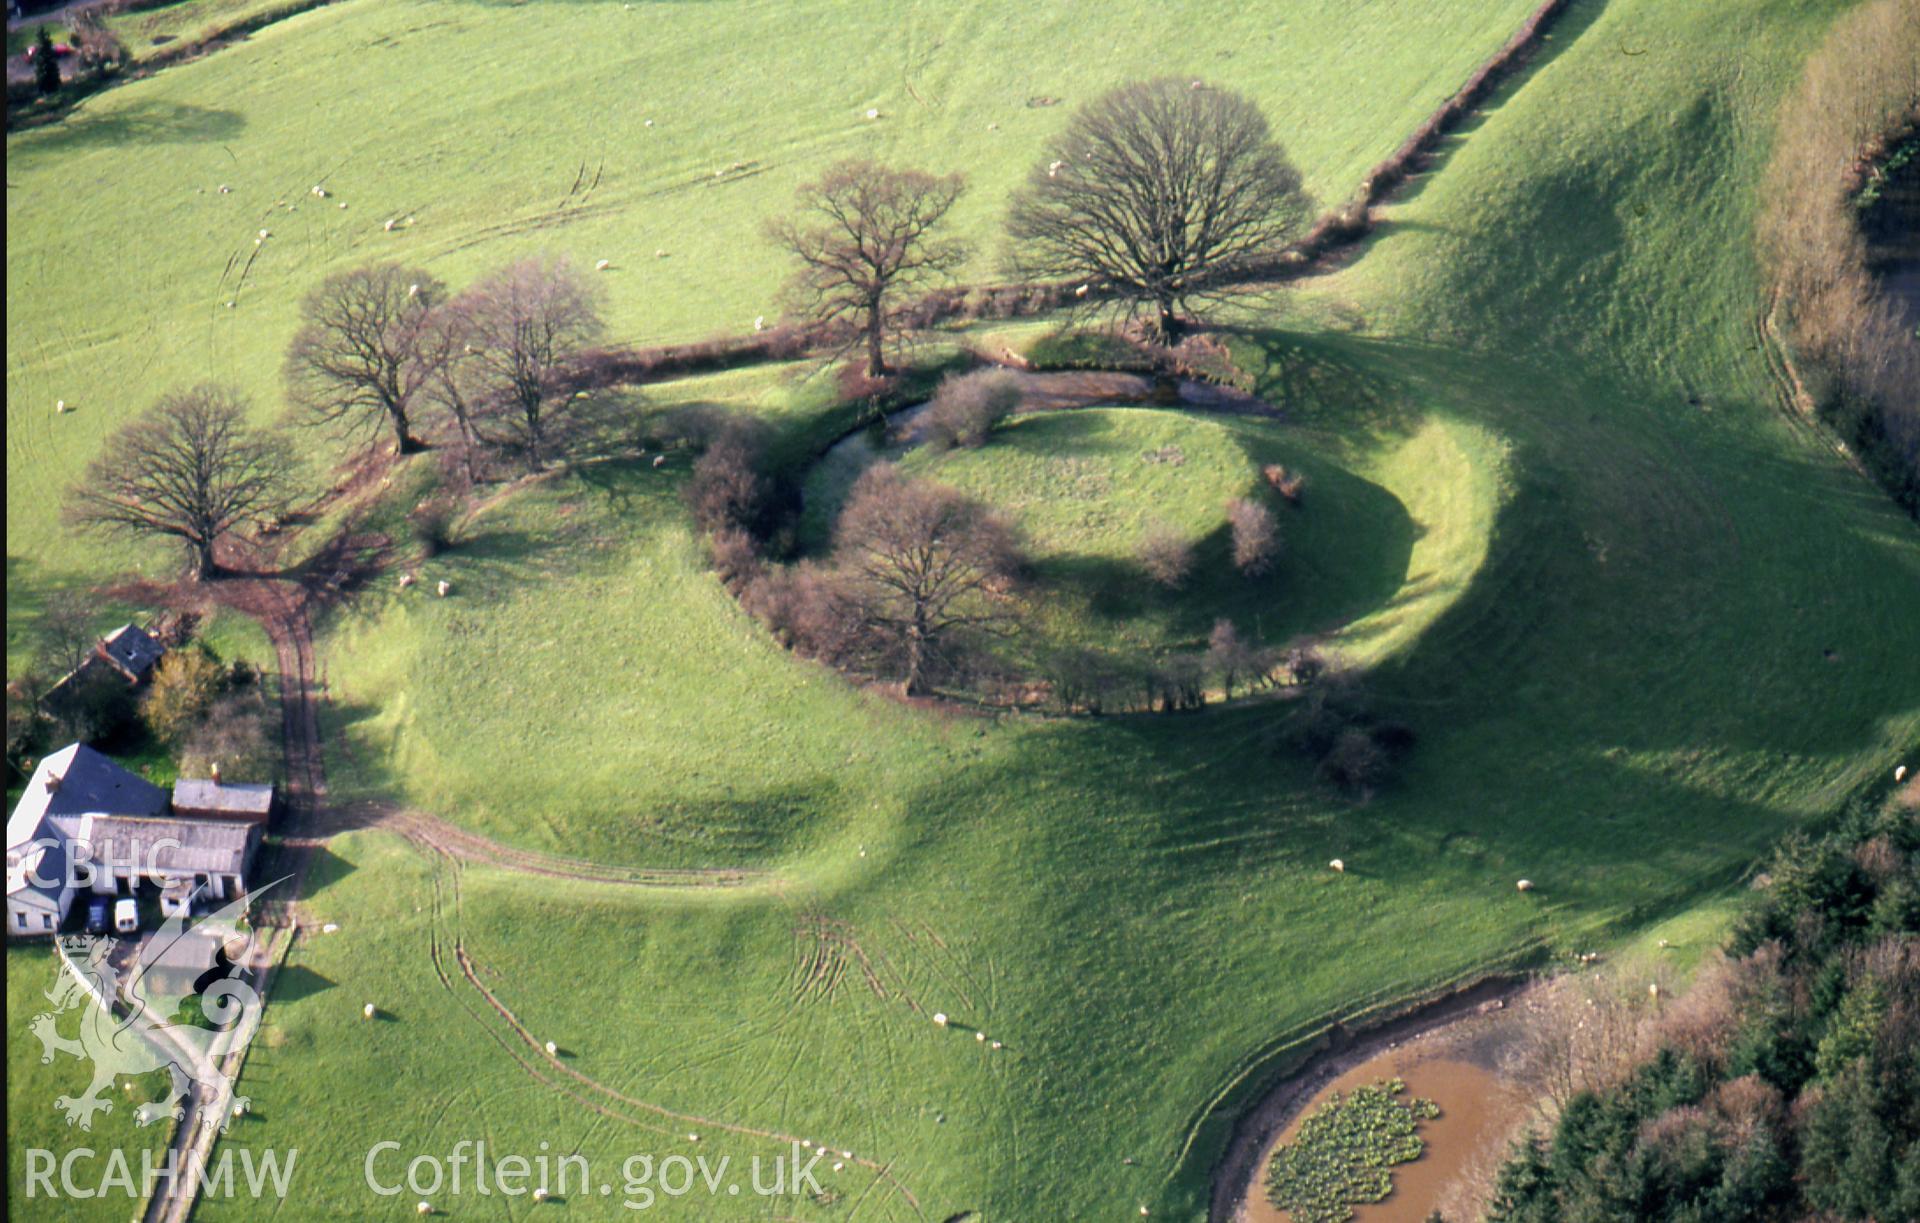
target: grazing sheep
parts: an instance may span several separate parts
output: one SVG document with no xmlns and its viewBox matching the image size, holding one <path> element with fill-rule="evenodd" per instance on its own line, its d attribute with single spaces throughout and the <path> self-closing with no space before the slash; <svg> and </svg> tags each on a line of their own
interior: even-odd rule
<svg viewBox="0 0 1920 1223">
<path fill-rule="evenodd" d="M 664 465 L 666 459 L 666 455 L 656 455 L 652 462 L 652 467 L 656 469 Z"/>
<path fill-rule="evenodd" d="M 56 412 L 64 414 L 68 410 L 64 398 L 56 401 Z"/>
<path fill-rule="evenodd" d="M 643 127 L 651 128 L 654 125 L 654 121 L 650 119 L 644 121 Z M 630 7 L 630 5 L 626 7 Z"/>
<path fill-rule="evenodd" d="M 399 580 L 399 587 L 403 589 L 410 587 L 416 580 L 416 575 L 410 573 L 402 575 Z"/>
<path fill-rule="evenodd" d="M 337 923 L 328 922 L 322 926 L 323 933 L 330 934 L 338 932 L 340 928 Z"/>
<path fill-rule="evenodd" d="M 838 1172 L 843 1170 L 844 1166 L 843 1162 L 836 1161 L 832 1165 L 832 1171 Z"/>
<path fill-rule="evenodd" d="M 663 249 L 656 249 L 653 256 L 658 259 L 668 257 L 668 253 Z"/>
<path fill-rule="evenodd" d="M 990 123 L 987 126 L 987 130 L 992 131 L 998 131 L 1000 126 L 996 123 Z"/>
<path fill-rule="evenodd" d="M 1657 1000 L 1660 995 L 1660 988 L 1658 983 L 1650 983 L 1648 992 L 1650 997 Z"/>
<path fill-rule="evenodd" d="M 806 1149 L 811 1149 L 813 1145 L 811 1140 L 800 1140 L 800 1145 Z"/>
<path fill-rule="evenodd" d="M 375 1004 L 368 1002 L 363 1007 L 363 1017 L 370 1020 L 376 1016 L 377 1010 Z"/>
<path fill-rule="evenodd" d="M 231 192 L 231 189 L 229 185 L 223 184 L 219 186 L 218 191 L 221 194 L 227 194 Z"/>
<path fill-rule="evenodd" d="M 610 267 L 610 260 L 606 259 L 599 259 L 595 265 L 595 270 L 604 271 Z"/>
<path fill-rule="evenodd" d="M 430 1202 L 423 1200 L 417 1204 L 416 1213 L 422 1216 L 427 1216 L 434 1213 L 434 1209 Z"/>
<path fill-rule="evenodd" d="M 1664 938 L 1658 940 L 1658 947 L 1662 949 L 1667 949 L 1670 945 L 1669 940 Z"/>
<path fill-rule="evenodd" d="M 1534 885 L 1532 881 L 1527 879 L 1521 879 L 1516 883 L 1517 890 L 1524 892 L 1528 892 L 1534 889 Z"/>
<path fill-rule="evenodd" d="M 976 1031 L 976 1042 L 985 1042 L 986 1038 L 983 1031 Z"/>
<path fill-rule="evenodd" d="M 1075 289 L 1075 296 L 1078 298 L 1085 298 L 1090 291 L 1090 284 L 1082 284 Z"/>
<path fill-rule="evenodd" d="M 409 299 L 417 297 L 420 289 L 420 285 L 416 283 L 409 285 L 408 294 Z"/>
<path fill-rule="evenodd" d="M 443 579 L 437 583 L 437 593 L 439 597 L 446 597 L 450 592 L 452 585 L 450 581 Z"/>
<path fill-rule="evenodd" d="M 765 317 L 762 315 L 755 318 L 753 325 L 755 333 L 763 331 L 765 327 Z"/>
<path fill-rule="evenodd" d="M 383 230 L 390 232 L 395 228 L 396 220 L 391 217 L 383 222 Z"/>
<path fill-rule="evenodd" d="M 1063 160 L 1055 160 L 1049 164 L 1047 173 L 1050 178 L 1056 177 L 1058 172 L 1065 164 Z"/>
<path fill-rule="evenodd" d="M 880 111 L 876 108 L 869 108 L 866 113 L 866 117 L 870 120 L 877 120 L 880 116 Z"/>
<path fill-rule="evenodd" d="M 851 1160 L 853 1157 L 851 1150 L 844 1150 L 840 1153 L 843 1159 L 847 1160 Z"/>
<path fill-rule="evenodd" d="M 271 236 L 270 230 L 264 228 L 258 231 L 258 240 L 263 241 Z"/>
<path fill-rule="evenodd" d="M 1329 862 L 1329 867 L 1334 871 L 1338 873 L 1343 873 L 1345 869 L 1344 860 L 1336 858 Z"/>
<path fill-rule="evenodd" d="M 226 304 L 227 308 L 231 309 L 236 307 L 237 302 L 233 300 L 229 300 Z"/>
<path fill-rule="evenodd" d="M 338 204 L 338 209 L 344 210 L 348 208 L 348 204 L 343 201 Z"/>
<path fill-rule="evenodd" d="M 689 1132 L 687 1136 L 688 1141 L 693 1142 L 698 1142 L 700 1137 L 697 1132 Z"/>
<path fill-rule="evenodd" d="M 544 1044 L 545 1051 L 549 1057 L 557 1056 L 557 1042 L 549 1041 Z"/>
<path fill-rule="evenodd" d="M 327 198 L 329 194 L 321 185 L 316 185 L 311 188 L 311 194 L 316 197 L 321 198 Z"/>
<path fill-rule="evenodd" d="M 547 1200 L 549 1196 L 548 1190 L 543 1188 L 536 1188 L 533 1193 L 533 1199 L 537 1202 L 543 1202 Z"/>
<path fill-rule="evenodd" d="M 1908 770 L 1906 765 L 1903 764 L 1896 767 L 1893 777 L 1896 784 L 1903 781 Z"/>
<path fill-rule="evenodd" d="M 990 1048 L 993 1050 L 999 1050 L 1003 1048 L 1002 1042 L 997 1040 L 990 1042 Z"/>
<path fill-rule="evenodd" d="M 933 1017 L 933 1021 L 936 1025 L 945 1027 L 948 1023 L 948 1018 L 946 1014 L 942 1012 L 936 1012 Z"/>
</svg>

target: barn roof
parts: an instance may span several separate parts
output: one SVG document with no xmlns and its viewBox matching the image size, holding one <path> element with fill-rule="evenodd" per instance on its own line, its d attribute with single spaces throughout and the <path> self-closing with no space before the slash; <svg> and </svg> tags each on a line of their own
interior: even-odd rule
<svg viewBox="0 0 1920 1223">
<path fill-rule="evenodd" d="M 172 803 L 176 813 L 208 814 L 232 818 L 263 819 L 271 812 L 274 788 L 268 784 L 225 783 L 208 779 L 180 779 L 174 785 Z"/>
<path fill-rule="evenodd" d="M 41 759 L 8 821 L 8 847 L 10 851 L 45 834 L 42 827 L 47 817 L 93 814 L 156 816 L 167 810 L 167 792 L 126 770 L 92 748 L 78 742 Z"/>
<path fill-rule="evenodd" d="M 254 843 L 255 827 L 248 823 L 220 819 L 99 817 L 89 816 L 82 824 L 78 839 L 89 844 L 94 862 L 118 867 L 133 864 L 159 871 L 183 871 L 243 875 Z"/>
</svg>

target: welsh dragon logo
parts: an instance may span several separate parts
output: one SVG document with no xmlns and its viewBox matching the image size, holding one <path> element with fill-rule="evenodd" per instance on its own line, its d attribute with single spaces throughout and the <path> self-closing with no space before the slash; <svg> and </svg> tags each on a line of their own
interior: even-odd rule
<svg viewBox="0 0 1920 1223">
<path fill-rule="evenodd" d="M 94 1065 L 90 1088 L 78 1097 L 59 1096 L 54 1103 L 71 1124 L 90 1131 L 96 1114 L 111 1111 L 115 1103 L 103 1095 L 119 1078 L 168 1069 L 172 1083 L 165 1097 L 135 1109 L 135 1120 L 143 1126 L 184 1116 L 189 1091 L 200 1086 L 198 1123 L 226 1131 L 234 1109 L 247 1106 L 223 1068 L 230 1055 L 244 1049 L 257 1033 L 263 1004 L 258 994 L 239 974 L 253 949 L 254 937 L 239 921 L 257 892 L 236 900 L 189 926 L 183 917 L 173 916 L 135 948 L 130 941 L 82 934 L 62 937 L 59 948 L 63 966 L 60 981 L 46 993 L 54 1009 L 35 1016 L 29 1027 L 43 1045 L 43 1065 L 63 1052 Z M 71 1039 L 59 1032 L 60 1017 L 76 1009 L 82 1012 L 78 1032 Z"/>
</svg>

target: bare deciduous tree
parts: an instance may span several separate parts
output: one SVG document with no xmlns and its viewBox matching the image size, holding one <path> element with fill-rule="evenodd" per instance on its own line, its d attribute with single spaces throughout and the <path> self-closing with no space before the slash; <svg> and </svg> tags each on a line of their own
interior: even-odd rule
<svg viewBox="0 0 1920 1223">
<path fill-rule="evenodd" d="M 464 398 L 485 420 L 496 421 L 534 473 L 544 469 L 555 430 L 573 404 L 561 378 L 574 356 L 603 333 L 599 291 L 565 257 L 535 256 L 517 261 L 460 294 L 451 308 L 458 313 L 462 370 L 440 386 L 468 386 Z"/>
<path fill-rule="evenodd" d="M 292 400 L 314 422 L 373 432 L 391 427 L 401 453 L 415 453 L 425 446 L 413 431 L 416 402 L 435 374 L 432 362 L 424 359 L 425 324 L 445 294 L 444 284 L 423 270 L 379 263 L 330 275 L 302 304 L 303 323 L 288 352 L 284 373 Z"/>
<path fill-rule="evenodd" d="M 968 253 L 963 243 L 933 237 L 933 232 L 964 190 L 964 179 L 958 174 L 940 177 L 919 171 L 894 169 L 869 161 L 848 161 L 832 167 L 820 181 L 799 188 L 797 215 L 771 223 L 768 236 L 795 256 L 802 265 L 789 287 L 796 309 L 815 321 L 854 318 L 866 344 L 868 377 L 885 374 L 884 347 L 895 326 L 887 307 L 889 295 L 916 287 L 961 265 Z"/>
<path fill-rule="evenodd" d="M 1100 286 L 1123 303 L 1130 315 L 1151 308 L 1161 338 L 1172 340 L 1180 331 L 1176 311 L 1275 259 L 1303 226 L 1311 207 L 1299 173 L 1270 132 L 1265 117 L 1253 102 L 1239 93 L 1182 79 L 1166 78 L 1121 87 L 1079 111 L 1014 199 L 1008 228 L 1016 244 L 1015 263 L 1026 278 L 1074 279 Z"/>
<path fill-rule="evenodd" d="M 889 465 L 871 468 L 857 483 L 836 525 L 835 563 L 848 582 L 853 610 L 863 629 L 885 647 L 909 696 L 923 692 L 930 672 L 955 660 L 954 641 L 972 631 L 993 631 L 1006 626 L 1011 616 L 995 591 L 1018 569 L 1019 555 L 1012 529 L 982 504 L 950 488 L 930 482 L 904 479 Z"/>
<path fill-rule="evenodd" d="M 47 597 L 35 622 L 35 649 L 33 659 L 36 668 L 55 680 L 74 672 L 94 652 L 101 639 L 96 619 L 99 602 L 83 591 L 67 589 L 54 592 Z"/>
<path fill-rule="evenodd" d="M 67 517 L 75 525 L 144 537 L 176 537 L 187 547 L 190 579 L 197 581 L 221 572 L 213 554 L 216 541 L 235 526 L 282 514 L 292 502 L 295 459 L 284 438 L 247 425 L 245 400 L 231 389 L 208 385 L 166 396 L 111 437 L 105 450 L 68 494 Z"/>
</svg>

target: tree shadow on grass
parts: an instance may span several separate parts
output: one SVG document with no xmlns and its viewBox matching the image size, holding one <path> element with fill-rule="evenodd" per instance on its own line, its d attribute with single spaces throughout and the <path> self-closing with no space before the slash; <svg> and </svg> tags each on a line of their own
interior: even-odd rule
<svg viewBox="0 0 1920 1223">
<path fill-rule="evenodd" d="M 269 996 L 270 1003 L 284 1003 L 296 1001 L 324 992 L 335 987 L 334 981 L 303 965 L 284 965 L 275 973 Z"/>
<path fill-rule="evenodd" d="M 18 141 L 9 156 L 26 162 L 38 157 L 125 146 L 140 145 L 228 142 L 238 137 L 247 124 L 241 112 L 193 105 L 149 100 L 81 109 L 57 124 L 36 131 Z"/>
</svg>

